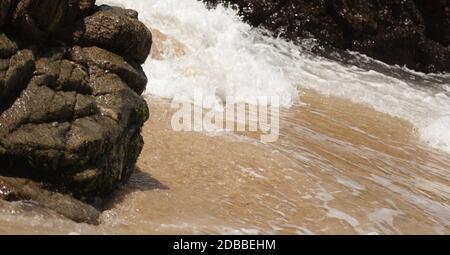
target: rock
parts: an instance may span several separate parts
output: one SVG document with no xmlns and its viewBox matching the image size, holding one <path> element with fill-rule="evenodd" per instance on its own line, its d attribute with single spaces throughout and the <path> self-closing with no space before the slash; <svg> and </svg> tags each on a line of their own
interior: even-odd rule
<svg viewBox="0 0 450 255">
<path fill-rule="evenodd" d="M 404 65 L 413 69 L 426 72 L 450 72 L 450 0 L 377 0 L 373 1 L 355 0 L 321 0 L 317 1 L 303 0 L 203 0 L 213 5 L 224 2 L 238 6 L 240 12 L 250 24 L 268 29 L 275 34 L 297 42 L 302 39 L 313 37 L 317 39 L 324 45 L 328 45 L 340 49 L 347 49 L 360 52 L 390 64 Z"/>
<path fill-rule="evenodd" d="M 79 0 L 3 0 L 1 6 L 0 25 L 6 29 L 10 27 L 14 30 L 19 31 L 23 37 L 30 39 L 39 39 L 51 35 L 60 29 L 72 23 L 79 18 L 80 15 L 85 14 L 93 8 L 95 1 Z"/>
<path fill-rule="evenodd" d="M 2 33 L 1 35 L 0 33 L 0 58 L 6 58 L 10 57 L 16 53 L 18 49 L 18 46 L 15 41 L 11 40 L 8 36 Z"/>
<path fill-rule="evenodd" d="M 26 85 L 24 80 L 31 76 L 33 69 L 33 64 L 34 56 L 31 50 L 23 49 L 25 50 L 19 50 L 9 59 L 3 61 L 2 70 L 0 70 L 0 109 L 6 107 L 11 101 L 13 97 L 12 94 L 17 93 Z"/>
<path fill-rule="evenodd" d="M 40 184 L 26 179 L 5 177 L 0 177 L 0 199 L 8 201 L 27 201 L 37 203 L 40 207 L 51 210 L 63 216 L 76 222 L 85 222 L 91 224 L 99 224 L 98 218 L 100 213 L 97 209 L 70 196 L 48 191 Z"/>
<path fill-rule="evenodd" d="M 31 76 L 11 105 L 0 114 L 0 132 L 1 146 L 4 152 L 0 154 L 1 166 L 14 166 L 14 172 L 18 172 L 18 168 L 22 169 L 25 176 L 33 175 L 40 180 L 46 180 L 50 175 L 56 185 L 60 183 L 79 194 L 103 195 L 111 191 L 118 182 L 125 180 L 137 157 L 128 155 L 130 146 L 136 146 L 130 151 L 140 151 L 142 144 L 139 133 L 142 125 L 148 117 L 148 110 L 145 100 L 131 88 L 138 88 L 141 93 L 145 85 L 144 74 L 130 66 L 120 57 L 112 53 L 96 48 L 94 53 L 91 48 L 62 48 L 49 55 L 42 55 L 41 51 L 48 53 L 49 49 L 37 49 L 35 55 L 36 59 L 33 63 L 33 53 L 27 50 L 18 53 L 11 58 L 9 68 L 5 77 L 5 84 L 16 84 L 15 79 L 8 77 Z M 68 52 L 92 53 L 87 60 L 83 57 L 72 57 L 77 54 Z M 67 52 L 67 58 L 60 56 L 59 51 Z M 86 170 L 97 174 L 85 175 Z"/>
<path fill-rule="evenodd" d="M 106 6 L 101 6 L 98 11 L 91 16 L 86 17 L 83 22 L 72 34 L 73 39 L 77 44 L 85 46 L 97 46 L 130 58 L 139 63 L 144 63 L 150 52 L 152 41 L 151 32 L 145 25 L 138 21 L 136 11 Z"/>
<path fill-rule="evenodd" d="M 81 63 L 85 65 L 96 66 L 102 69 L 111 71 L 119 75 L 121 79 L 131 86 L 136 93 L 141 94 L 144 90 L 147 83 L 147 79 L 144 72 L 140 66 L 134 63 L 125 61 L 123 58 L 115 54 L 100 48 L 96 47 L 90 47 L 86 48 L 74 47 L 70 53 L 72 59 Z"/>
<path fill-rule="evenodd" d="M 68 195 L 86 202 L 93 203 L 112 193 L 119 184 L 127 181 L 143 146 L 141 128 L 149 116 L 148 106 L 141 95 L 147 83 L 147 79 L 140 65 L 151 51 L 151 35 L 148 29 L 138 21 L 136 12 L 117 8 L 95 6 L 95 1 L 81 0 L 18 0 L 0 2 L 0 24 L 4 24 L 0 32 L 0 174 L 23 179 L 0 179 L 9 185 L 19 199 L 29 197 L 29 193 L 23 193 L 23 186 L 31 186 L 39 194 L 29 199 L 78 221 L 90 218 L 73 214 L 74 208 L 84 203 L 66 199 Z M 86 30 L 81 31 L 82 36 L 75 38 L 74 29 L 84 23 Z M 105 35 L 94 30 L 107 25 L 111 30 L 111 34 Z M 43 197 L 55 196 L 62 197 L 52 204 Z M 25 184 L 25 180 L 35 181 L 46 185 Z M 112 18 L 119 22 L 110 23 L 107 18 Z M 42 15 L 45 10 L 53 15 Z M 131 42 L 131 48 L 125 42 Z"/>
</svg>

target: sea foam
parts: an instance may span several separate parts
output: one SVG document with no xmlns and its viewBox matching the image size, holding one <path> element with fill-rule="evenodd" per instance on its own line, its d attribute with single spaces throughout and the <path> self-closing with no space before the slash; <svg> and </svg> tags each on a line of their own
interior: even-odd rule
<svg viewBox="0 0 450 255">
<path fill-rule="evenodd" d="M 99 2 L 138 10 L 142 21 L 150 27 L 158 30 L 181 43 L 185 47 L 183 56 L 178 55 L 169 45 L 164 48 L 164 56 L 160 59 L 149 58 L 143 67 L 150 80 L 145 94 L 174 100 L 192 100 L 195 89 L 202 89 L 204 96 L 215 96 L 221 101 L 230 96 L 245 102 L 247 98 L 258 96 L 279 96 L 284 107 L 289 107 L 298 100 L 298 92 L 304 89 L 311 89 L 326 95 L 331 95 L 346 98 L 354 102 L 370 105 L 377 110 L 409 121 L 415 125 L 422 140 L 431 146 L 450 152 L 450 124 L 449 75 L 427 75 L 396 66 L 384 65 L 384 71 L 376 71 L 343 64 L 313 55 L 308 50 L 312 43 L 308 41 L 299 46 L 278 38 L 267 36 L 243 22 L 234 10 L 221 6 L 209 11 L 202 2 L 195 0 L 104 0 Z M 383 65 L 363 55 L 355 54 L 356 61 L 367 61 Z"/>
</svg>

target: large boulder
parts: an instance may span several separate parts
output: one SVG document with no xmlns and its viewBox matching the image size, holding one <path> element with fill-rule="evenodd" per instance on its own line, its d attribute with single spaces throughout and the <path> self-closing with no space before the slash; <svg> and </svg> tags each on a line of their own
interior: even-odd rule
<svg viewBox="0 0 450 255">
<path fill-rule="evenodd" d="M 52 195 L 57 191 L 74 197 L 88 203 L 97 202 L 99 198 L 109 195 L 119 184 L 127 181 L 143 146 L 141 128 L 149 116 L 148 106 L 141 95 L 145 88 L 147 79 L 139 63 L 143 63 L 151 49 L 151 32 L 138 20 L 135 11 L 94 5 L 95 1 L 79 0 L 13 0 L 0 2 L 0 22 L 3 26 L 0 36 L 0 175 L 23 179 L 0 179 L 0 185 L 6 184 L 13 193 L 36 202 L 78 221 L 95 222 L 89 207 L 83 207 L 86 212 L 74 215 L 72 210 L 78 204 L 65 195 L 58 196 L 59 202 L 71 206 L 58 206 L 56 202 L 43 197 Z M 24 179 L 34 181 L 38 184 L 27 185 L 26 191 L 33 190 L 34 197 L 23 191 Z M 110 33 L 106 34 L 97 31 L 107 27 Z M 49 192 L 42 192 L 42 188 L 48 188 Z M 42 15 L 46 11 L 53 15 Z"/>
<path fill-rule="evenodd" d="M 390 64 L 405 65 L 413 69 L 426 72 L 450 72 L 450 0 L 375 0 L 371 1 L 361 0 L 238 0 L 203 0 L 212 4 L 223 3 L 232 4 L 238 7 L 241 14 L 250 24 L 268 29 L 278 35 L 294 41 L 312 37 L 318 39 L 322 44 L 341 49 L 348 49 L 360 52 Z"/>
</svg>

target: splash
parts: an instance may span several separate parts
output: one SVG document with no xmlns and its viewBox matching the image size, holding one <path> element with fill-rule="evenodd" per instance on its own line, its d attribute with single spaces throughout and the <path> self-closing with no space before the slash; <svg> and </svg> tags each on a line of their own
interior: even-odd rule
<svg viewBox="0 0 450 255">
<path fill-rule="evenodd" d="M 258 29 L 253 29 L 238 16 L 235 10 L 221 6 L 209 11 L 202 2 L 194 0 L 136 0 L 132 1 L 118 0 L 104 0 L 99 2 L 139 10 L 141 20 L 155 30 L 174 40 L 167 40 L 163 43 L 160 57 L 148 59 L 144 67 L 150 81 L 146 93 L 153 96 L 178 100 L 192 100 L 194 90 L 201 88 L 205 96 L 214 96 L 223 101 L 226 97 L 231 96 L 245 102 L 247 97 L 264 96 L 279 96 L 284 107 L 289 107 L 296 103 L 303 89 L 312 89 L 322 94 L 345 98 L 357 103 L 368 104 L 376 110 L 409 121 L 414 124 L 423 141 L 433 147 L 450 152 L 450 108 L 449 91 L 450 79 L 449 75 L 427 75 L 396 66 L 389 66 L 359 54 L 349 53 L 353 57 L 345 64 L 316 56 L 309 51 L 314 41 L 305 41 L 303 45 L 295 45 L 284 40 L 267 36 Z M 174 45 L 174 41 L 183 46 L 182 55 Z"/>
</svg>

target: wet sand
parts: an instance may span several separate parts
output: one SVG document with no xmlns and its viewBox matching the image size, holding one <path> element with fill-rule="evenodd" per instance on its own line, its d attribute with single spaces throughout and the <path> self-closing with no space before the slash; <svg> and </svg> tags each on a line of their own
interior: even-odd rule
<svg viewBox="0 0 450 255">
<path fill-rule="evenodd" d="M 3 204 L 0 211 L 0 233 L 66 233 L 206 234 L 367 234 L 371 233 L 388 234 L 450 234 L 450 160 L 447 154 L 429 148 L 420 142 L 409 123 L 344 100 L 321 96 L 311 91 L 301 95 L 302 104 L 281 112 L 281 138 L 275 143 L 266 144 L 259 142 L 259 135 L 254 133 L 232 133 L 210 134 L 198 132 L 174 132 L 170 125 L 173 111 L 167 101 L 156 99 L 149 99 L 152 116 L 143 129 L 145 146 L 137 165 L 137 170 L 129 183 L 118 191 L 108 210 L 103 213 L 101 226 L 77 224 L 58 217 L 21 209 L 23 207 Z"/>
</svg>

